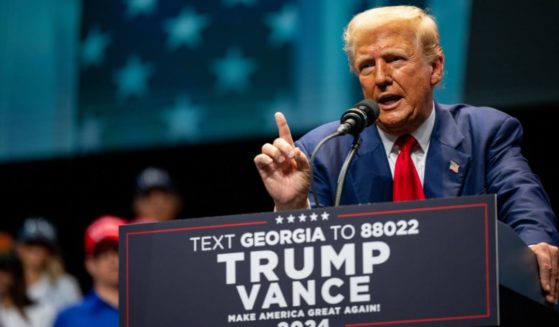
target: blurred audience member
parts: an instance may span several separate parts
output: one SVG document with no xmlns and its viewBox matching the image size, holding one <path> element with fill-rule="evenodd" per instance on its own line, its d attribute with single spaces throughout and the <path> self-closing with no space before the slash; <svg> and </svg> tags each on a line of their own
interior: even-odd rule
<svg viewBox="0 0 559 327">
<path fill-rule="evenodd" d="M 0 231 L 0 253 L 5 253 L 9 252 L 13 250 L 13 238 L 9 233 L 2 231 Z"/>
<path fill-rule="evenodd" d="M 55 314 L 55 309 L 46 304 L 35 302 L 27 295 L 23 269 L 19 258 L 12 253 L 6 252 L 0 253 L 0 326 L 7 327 L 51 327 Z"/>
<path fill-rule="evenodd" d="M 61 312 L 56 319 L 54 327 L 115 327 L 119 326 L 118 311 L 118 283 L 119 279 L 118 274 L 119 263 L 118 254 L 118 227 L 126 223 L 123 219 L 111 216 L 102 216 L 96 220 L 86 229 L 85 236 L 86 268 L 93 280 L 93 290 L 84 298 L 82 302 Z"/>
<path fill-rule="evenodd" d="M 170 220 L 177 218 L 182 208 L 182 201 L 168 172 L 160 168 L 152 167 L 148 167 L 141 172 L 137 178 L 136 185 L 136 193 L 133 204 L 133 208 L 136 218 L 132 223 L 156 222 Z"/>
<path fill-rule="evenodd" d="M 59 255 L 56 233 L 54 226 L 49 222 L 43 218 L 34 218 L 36 217 L 25 220 L 18 237 L 18 243 L 16 249 L 23 266 L 28 295 L 33 300 L 42 303 L 46 303 L 56 309 L 59 310 L 71 304 L 74 304 L 81 299 L 81 292 L 78 284 L 75 278 L 66 273 L 64 267 L 62 259 Z"/>
</svg>

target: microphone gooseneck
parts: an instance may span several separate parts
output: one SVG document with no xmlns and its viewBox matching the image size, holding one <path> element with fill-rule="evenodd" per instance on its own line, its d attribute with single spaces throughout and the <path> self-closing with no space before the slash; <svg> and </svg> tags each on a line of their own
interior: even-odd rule
<svg viewBox="0 0 559 327">
<path fill-rule="evenodd" d="M 380 111 L 378 105 L 375 101 L 369 99 L 365 99 L 356 104 L 354 107 L 345 111 L 340 120 L 341 124 L 334 133 L 328 135 L 319 142 L 315 147 L 312 152 L 310 160 L 311 178 L 311 191 L 316 208 L 320 206 L 317 193 L 315 188 L 314 177 L 314 163 L 318 150 L 328 141 L 338 136 L 348 134 L 352 134 L 354 138 L 352 149 L 345 161 L 343 165 L 341 173 L 339 176 L 337 185 L 335 205 L 338 206 L 341 198 L 342 187 L 345 181 L 345 176 L 350 163 L 359 147 L 360 143 L 359 136 L 362 131 L 367 127 L 373 124 L 378 117 Z"/>
<path fill-rule="evenodd" d="M 338 178 L 337 182 L 335 199 L 334 206 L 337 207 L 340 205 L 343 188 L 344 183 L 345 185 L 345 180 L 349 166 L 353 159 L 361 144 L 361 139 L 359 136 L 355 136 L 352 145 L 352 147 L 345 160 L 341 168 Z"/>
</svg>

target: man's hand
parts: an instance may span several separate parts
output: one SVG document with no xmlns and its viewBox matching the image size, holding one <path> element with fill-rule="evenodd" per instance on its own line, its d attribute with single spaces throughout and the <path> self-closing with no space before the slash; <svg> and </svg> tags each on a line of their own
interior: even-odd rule
<svg viewBox="0 0 559 327">
<path fill-rule="evenodd" d="M 255 157 L 254 161 L 266 188 L 268 192 L 275 202 L 276 210 L 301 209 L 308 207 L 307 198 L 310 186 L 311 178 L 309 162 L 304 153 L 298 148 L 296 148 L 288 125 L 284 116 L 282 113 L 276 113 L 275 118 L 279 133 L 279 137 L 274 140 L 273 144 L 264 144 L 262 148 L 262 153 Z"/>
<path fill-rule="evenodd" d="M 536 254 L 539 270 L 540 283 L 546 295 L 546 301 L 552 304 L 557 304 L 559 296 L 559 248 L 543 242 L 529 246 L 533 251 Z"/>
</svg>

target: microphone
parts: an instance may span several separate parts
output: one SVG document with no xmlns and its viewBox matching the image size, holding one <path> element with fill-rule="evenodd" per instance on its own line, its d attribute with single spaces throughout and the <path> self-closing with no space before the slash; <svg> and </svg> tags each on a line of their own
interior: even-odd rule
<svg viewBox="0 0 559 327">
<path fill-rule="evenodd" d="M 356 104 L 355 106 L 344 113 L 341 118 L 341 124 L 335 132 L 323 138 L 315 147 L 312 152 L 310 160 L 311 176 L 313 176 L 315 158 L 318 151 L 326 142 L 336 137 L 350 133 L 354 136 L 354 140 L 352 148 L 343 165 L 339 175 L 336 192 L 335 206 L 339 205 L 341 199 L 342 187 L 345 181 L 345 175 L 350 164 L 361 143 L 359 135 L 364 129 L 374 123 L 378 117 L 380 112 L 378 105 L 375 101 L 369 99 L 365 99 Z M 314 180 L 311 180 L 311 191 L 316 208 L 320 206 L 317 193 L 315 189 Z"/>
<path fill-rule="evenodd" d="M 374 123 L 374 121 L 379 117 L 379 108 L 377 103 L 370 99 L 365 99 L 356 104 L 354 107 L 346 111 L 341 117 L 341 124 L 336 131 L 338 135 L 352 134 L 354 136 L 358 135 L 367 127 Z"/>
</svg>

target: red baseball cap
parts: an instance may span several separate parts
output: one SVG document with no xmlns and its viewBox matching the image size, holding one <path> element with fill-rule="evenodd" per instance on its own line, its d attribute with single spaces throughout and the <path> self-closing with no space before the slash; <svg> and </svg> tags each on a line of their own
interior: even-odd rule
<svg viewBox="0 0 559 327">
<path fill-rule="evenodd" d="M 92 255 L 96 247 L 100 242 L 108 240 L 118 242 L 119 238 L 119 234 L 118 230 L 119 226 L 127 223 L 124 219 L 114 216 L 105 215 L 100 217 L 87 227 L 85 234 L 85 248 L 86 254 Z"/>
</svg>

